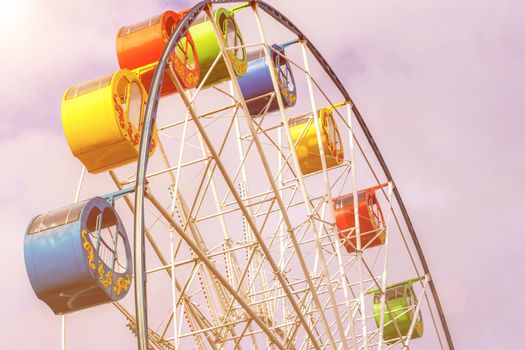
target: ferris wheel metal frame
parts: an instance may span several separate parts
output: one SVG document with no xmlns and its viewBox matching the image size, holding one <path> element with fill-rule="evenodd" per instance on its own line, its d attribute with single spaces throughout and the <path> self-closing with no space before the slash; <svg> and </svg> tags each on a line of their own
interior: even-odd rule
<svg viewBox="0 0 525 350">
<path fill-rule="evenodd" d="M 169 58 L 170 53 L 184 36 L 193 22 L 201 12 L 205 12 L 211 19 L 211 4 L 246 3 L 246 1 L 228 0 L 205 0 L 194 6 L 182 20 L 171 36 L 165 48 L 153 78 L 151 91 L 147 102 L 143 132 L 141 137 L 135 189 L 135 220 L 134 232 L 135 244 L 134 248 L 135 292 L 135 299 L 139 348 L 143 350 L 148 349 L 148 340 L 146 302 L 146 272 L 144 256 L 144 228 L 144 202 L 148 156 L 148 146 L 151 141 L 153 128 L 160 96 L 160 89 Z M 256 0 L 248 3 L 252 6 L 264 45 L 263 49 L 266 57 L 270 62 L 270 47 L 265 39 L 258 12 L 261 9 L 296 35 L 303 46 L 303 50 L 308 49 L 325 71 L 344 98 L 346 105 L 350 108 L 380 164 L 383 171 L 389 182 L 393 194 L 396 199 L 423 268 L 423 272 L 428 278 L 426 282 L 432 294 L 449 349 L 455 349 L 441 303 L 425 257 L 414 227 L 400 193 L 385 161 L 373 137 L 356 105 L 331 67 L 307 36 L 287 18 L 273 7 L 262 1 Z M 202 131 L 202 126 L 192 109 L 190 101 L 180 83 L 176 83 L 180 95 L 190 112 L 197 127 Z M 262 321 L 257 322 L 257 315 L 251 315 L 265 332 L 274 342 L 279 343 L 273 336 Z M 235 87 L 238 89 L 238 83 L 232 71 L 231 62 L 226 58 L 226 63 Z M 207 260 L 203 252 L 196 245 L 192 248 L 205 264 Z M 219 168 L 221 168 L 221 161 L 212 146 L 210 150 Z M 185 233 L 177 223 L 173 221 L 174 226 L 178 234 L 185 238 Z M 222 41 L 218 40 L 221 47 L 221 53 L 225 55 L 226 49 Z M 276 94 L 281 111 L 283 107 L 280 95 Z M 208 146 L 212 144 L 207 140 L 205 131 L 203 135 Z M 238 296 L 237 301 L 244 306 L 244 301 Z M 214 29 L 219 38 L 217 26 L 213 23 Z M 241 99 L 241 103 L 247 111 L 246 103 Z M 272 75 L 272 80 L 276 85 L 276 77 Z M 242 208 L 241 197 L 237 199 Z M 206 265 L 213 271 L 213 265 Z M 246 306 L 245 310 L 249 313 L 250 308 Z M 191 245 L 191 240 L 187 239 L 186 242 Z M 220 272 L 215 276 L 220 279 Z M 235 290 L 230 290 L 235 297 Z M 274 186 L 274 191 L 279 191 Z"/>
<path fill-rule="evenodd" d="M 263 1 L 204 0 L 181 14 L 169 10 L 155 18 L 163 22 L 180 16 L 178 24 L 172 27 L 159 60 L 131 72 L 123 69 L 113 75 L 67 90 L 62 107 L 82 89 L 116 85 L 123 76 L 131 79 L 121 103 L 131 109 L 133 85 L 143 102 L 135 105 L 140 114 L 134 125 L 128 120 L 128 140 L 138 149 L 136 171 L 125 180 L 113 169 L 130 161 L 95 167 L 97 154 L 89 154 L 90 167 L 74 152 L 84 164 L 73 205 L 34 218 L 26 232 L 26 266 L 35 293 L 59 315 L 91 306 L 86 297 L 79 304 L 44 293 L 53 282 L 43 286 L 37 280 L 35 264 L 31 257 L 32 234 L 48 230 L 60 234 L 67 229 L 70 241 L 76 240 L 75 231 L 80 226 L 84 250 L 89 264 L 88 270 L 94 281 L 105 286 L 99 290 L 115 294 L 101 294 L 95 305 L 110 301 L 127 319 L 129 328 L 137 337 L 139 350 L 178 350 L 183 316 L 188 324 L 184 337 L 192 337 L 200 350 L 207 348 L 222 349 L 225 341 L 233 341 L 236 350 L 248 337 L 256 350 L 260 339 L 265 339 L 266 348 L 296 349 L 298 333 L 303 336 L 301 348 L 342 350 L 408 348 L 413 338 L 422 337 L 421 310 L 425 301 L 441 348 L 455 349 L 436 287 L 408 212 L 386 163 L 363 117 L 336 74 L 311 41 L 284 15 Z M 190 86 L 190 79 L 184 80 L 173 63 L 182 51 L 185 69 L 191 55 L 194 68 L 198 70 L 197 47 L 191 38 L 190 27 L 206 21 L 218 48 L 218 54 L 198 85 Z M 160 334 L 148 326 L 147 274 L 166 272 L 171 286 L 171 313 Z M 240 49 L 247 66 L 247 47 L 261 47 L 254 55 L 266 65 L 271 92 L 253 99 L 246 97 L 235 63 Z M 390 227 L 395 225 L 417 278 L 386 286 Z M 230 10 L 214 10 L 213 4 L 240 4 L 229 13 L 251 8 L 258 36 L 257 43 L 245 44 L 235 22 L 219 23 L 217 13 L 224 14 Z M 86 170 L 95 173 L 107 170 L 118 191 L 77 204 Z M 156 128 L 157 112 L 167 79 L 171 93 L 176 91 L 186 113 L 185 119 Z M 206 86 L 229 79 L 230 93 L 214 87 L 231 104 L 198 114 L 195 99 Z M 284 110 L 295 104 L 297 90 L 291 66 L 303 73 L 309 98 L 308 111 L 293 118 Z M 180 187 L 182 169 L 196 164 L 203 167 L 201 180 L 189 206 Z M 261 10 L 296 37 L 283 45 L 270 45 L 264 29 Z M 218 148 L 202 118 L 233 110 L 233 117 L 225 117 L 226 132 Z M 182 125 L 179 149 L 176 167 L 171 162 L 159 132 Z M 307 54 L 311 55 L 344 101 L 336 103 L 313 76 Z M 131 211 L 134 226 L 132 255 L 122 221 L 115 212 L 115 202 L 122 199 Z M 217 219 L 225 238 L 210 249 L 201 232 L 200 222 L 212 223 Z M 375 186 L 359 191 L 356 178 L 356 150 L 360 151 Z M 183 164 L 188 125 L 191 121 L 198 137 L 200 154 Z M 150 230 L 159 221 L 169 233 L 169 260 Z M 296 148 L 307 136 L 315 145 L 315 165 L 308 169 L 298 152 L 312 152 L 313 148 Z M 236 233 L 245 237 L 234 242 L 225 221 L 230 212 L 243 223 Z M 251 148 L 261 177 L 249 184 L 246 170 Z M 238 164 L 222 159 L 225 145 L 230 138 L 239 152 Z M 169 176 L 169 206 L 165 194 L 151 190 L 165 183 L 154 183 L 152 178 L 164 174 Z M 135 316 L 119 301 L 128 291 L 133 278 Z M 213 194 L 214 209 L 211 214 L 197 216 L 209 191 Z M 148 173 L 148 162 L 156 147 L 160 153 L 161 169 Z M 299 45 L 302 65 L 295 62 L 284 53 L 284 47 Z M 264 129 L 263 122 L 271 105 L 281 121 Z M 357 135 L 365 138 L 381 174 L 375 171 Z M 147 247 L 152 249 L 161 265 L 146 270 Z M 363 250 L 383 244 L 370 265 L 363 256 Z M 317 177 L 321 194 L 310 198 L 307 182 Z M 332 113 L 344 124 L 348 139 L 344 143 Z M 249 105 L 254 99 L 266 106 L 255 116 Z M 277 151 L 277 173 L 266 150 L 265 146 Z M 116 95 L 112 96 L 123 128 L 124 113 Z M 260 178 L 266 184 L 253 194 L 247 188 Z M 220 63 L 228 78 L 210 78 Z M 151 83 L 146 103 L 142 75 L 145 70 L 149 75 L 143 80 Z M 375 191 L 380 192 L 387 209 L 384 218 Z M 315 99 L 316 91 L 329 104 L 319 109 Z M 220 200 L 214 174 L 221 181 L 224 198 Z M 365 311 L 369 294 L 373 294 L 372 314 Z M 342 196 L 346 182 L 350 177 L 352 192 Z M 63 125 L 71 148 L 72 127 Z M 65 320 L 62 316 L 62 349 L 65 349 Z M 117 240 L 123 241 L 125 253 L 117 253 Z M 374 319 L 378 330 L 367 331 L 367 324 Z M 347 210 L 342 229 L 338 210 Z M 236 255 L 242 249 L 244 266 L 238 263 Z M 381 251 L 383 255 L 382 269 L 375 266 Z M 187 275 L 182 279 L 175 273 L 180 266 Z M 203 291 L 190 290 L 196 279 Z M 114 286 L 109 275 L 121 272 Z M 408 305 L 390 303 L 399 296 Z M 295 205 L 301 209 L 299 217 L 293 217 Z M 350 150 L 349 159 L 343 159 L 345 146 Z M 102 236 L 102 229 L 110 233 L 107 243 Z M 352 253 L 345 262 L 342 248 Z M 407 228 L 411 242 L 404 236 L 402 226 Z M 217 257 L 224 257 L 224 265 L 216 264 Z M 278 142 L 267 133 L 277 131 Z M 226 45 L 233 32 L 234 46 Z M 155 222 L 146 228 L 147 215 Z M 39 259 L 51 252 L 41 249 Z M 307 260 L 309 254 L 315 256 L 313 265 Z M 61 258 L 57 255 L 52 263 L 58 266 Z M 438 314 L 441 327 L 436 324 L 434 310 Z M 347 275 L 356 272 L 353 284 Z M 337 184 L 340 197 L 333 196 Z M 114 234 L 108 226 L 118 225 Z M 167 335 L 171 324 L 174 337 Z M 66 244 L 61 251 L 70 255 Z M 96 207 L 99 213 L 95 217 L 91 211 Z M 280 257 L 275 256 L 276 240 Z M 70 212 L 78 213 L 76 219 L 70 217 Z M 50 264 L 48 276 L 55 270 Z M 359 129 L 352 125 L 355 117 Z M 176 318 L 180 304 L 180 321 Z M 245 128 L 241 134 L 240 119 Z"/>
</svg>

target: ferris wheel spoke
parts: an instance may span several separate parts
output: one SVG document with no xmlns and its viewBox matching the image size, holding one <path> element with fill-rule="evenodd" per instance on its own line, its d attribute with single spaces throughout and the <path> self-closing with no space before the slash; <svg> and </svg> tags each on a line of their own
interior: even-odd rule
<svg viewBox="0 0 525 350">
<path fill-rule="evenodd" d="M 331 325 L 330 323 L 327 330 L 326 327 L 322 332 L 317 334 L 317 341 L 321 341 L 322 337 L 328 333 L 326 332 L 330 332 L 334 330 L 330 329 L 335 325 L 335 321 L 332 321 Z M 321 321 L 321 317 L 319 316 L 313 316 L 316 312 L 316 310 L 311 308 L 309 312 L 314 318 L 313 323 L 315 325 Z M 329 299 L 324 302 L 323 308 L 327 309 L 331 308 L 330 304 L 330 300 Z M 333 346 L 333 345 L 337 344 L 334 342 L 333 344 L 328 342 L 323 345 L 323 348 L 325 348 L 329 345 Z M 327 286 L 326 282 L 325 284 L 321 284 L 320 287 L 325 287 Z M 322 294 L 318 290 L 317 294 Z M 326 290 L 324 293 L 328 293 Z"/>
<path fill-rule="evenodd" d="M 164 342 L 161 336 L 154 331 L 148 328 L 148 336 L 150 341 L 155 349 L 164 350 L 167 348 L 172 350 L 175 348 L 170 344 Z M 128 328 L 130 329 L 132 333 L 136 334 L 136 320 L 132 315 L 121 303 L 117 302 L 113 302 L 113 304 L 116 308 L 120 312 L 124 315 L 127 320 L 128 324 Z"/>
<path fill-rule="evenodd" d="M 245 152 L 244 150 L 241 141 L 247 140 L 249 138 L 245 136 L 241 136 L 241 133 L 239 123 L 239 117 L 237 113 L 234 117 L 235 117 L 235 124 L 237 136 L 237 146 L 240 158 L 240 163 L 231 181 L 235 183 L 240 175 L 243 175 L 244 182 L 246 179 L 245 163 L 255 142 L 252 138 L 249 143 L 247 148 Z M 229 190 L 228 190 L 225 197 L 222 202 L 223 206 L 231 193 Z M 256 124 L 257 130 L 261 128 L 261 124 Z M 270 190 L 267 191 L 270 192 Z"/>
<path fill-rule="evenodd" d="M 204 316 L 190 303 L 190 304 L 186 301 L 187 306 L 187 311 L 190 316 L 189 321 L 195 327 L 195 321 L 200 327 L 207 323 L 209 324 L 209 322 L 205 320 Z M 145 234 L 150 244 L 154 250 L 160 261 L 163 266 L 169 266 L 167 261 L 149 230 L 145 229 Z M 115 173 L 111 170 L 110 174 L 117 187 L 121 188 L 120 182 L 117 177 Z M 134 211 L 133 205 L 126 195 L 125 199 L 128 206 L 133 213 Z M 181 292 L 182 288 L 178 280 L 174 279 L 178 290 Z M 174 278 L 171 275 L 171 270 L 167 268 L 164 268 L 170 278 Z M 184 292 L 180 295 L 183 296 Z M 215 348 L 215 345 L 212 347 Z M 199 343 L 201 342 L 199 339 Z"/>
<path fill-rule="evenodd" d="M 202 126 L 199 121 L 184 95 L 184 90 L 183 92 L 180 88 L 179 91 L 186 105 L 189 109 L 191 113 L 194 120 L 195 125 L 199 128 L 204 137 L 210 151 L 214 157 L 219 167 L 224 178 L 228 180 L 227 174 L 220 161 L 217 157 L 214 150 L 210 143 L 206 138 L 203 132 Z M 244 206 L 240 200 L 240 198 L 236 198 L 239 202 L 239 204 L 243 209 L 244 214 L 250 223 L 251 229 L 255 232 L 256 228 L 255 227 L 249 218 L 249 215 Z M 279 275 L 273 259 L 269 256 L 268 252 L 265 252 L 265 255 L 275 272 Z M 231 191 L 236 195 L 235 189 L 232 187 L 231 183 L 227 183 Z M 231 76 L 232 72 L 231 65 L 229 65 L 228 59 L 226 59 L 227 65 Z M 296 310 L 298 312 L 296 303 L 290 298 L 292 304 Z M 265 251 L 264 243 L 260 242 L 261 246 Z M 253 126 L 249 123 L 252 121 L 248 119 L 248 123 L 252 128 L 253 133 Z M 281 282 L 286 291 L 287 287 L 284 285 L 284 281 Z M 214 25 L 214 29 L 217 33 L 217 29 Z M 307 332 L 311 333 L 311 331 L 307 328 Z M 224 47 L 221 47 L 221 50 L 224 50 Z M 259 237 L 256 238 L 260 241 Z M 218 41 L 220 42 L 220 38 Z M 257 140 L 256 143 L 257 146 Z M 304 318 L 303 321 L 304 324 Z"/>
<path fill-rule="evenodd" d="M 171 217 L 154 197 L 148 197 L 155 207 L 162 213 L 166 220 L 168 220 L 172 226 L 186 242 L 190 248 L 191 248 L 217 279 L 239 303 L 261 328 L 266 333 L 269 338 L 274 340 L 279 348 L 284 350 L 284 348 L 267 326 L 254 312 L 246 303 L 244 300 L 225 279 L 222 275 L 206 257 L 199 247 L 190 239 L 182 228 Z"/>
<path fill-rule="evenodd" d="M 296 314 L 294 321 L 289 325 L 287 333 L 285 337 L 287 344 L 292 344 L 300 328 L 300 324 L 299 319 Z M 305 310 L 305 314 L 312 314 L 307 312 L 313 304 L 313 299 L 310 294 L 305 290 L 300 300 L 300 305 L 301 309 Z M 317 283 L 316 290 L 311 293 L 317 293 L 323 280 L 319 277 L 316 281 Z M 316 335 L 320 335 L 318 330 L 315 322 L 310 322 L 310 326 L 314 330 Z M 307 338 L 306 337 L 305 343 L 311 339 Z"/>
<path fill-rule="evenodd" d="M 199 202 L 197 205 L 197 199 L 199 198 L 199 194 L 196 195 L 191 207 L 190 211 L 190 215 L 197 216 L 200 209 L 204 201 L 206 193 L 212 183 L 214 173 L 217 167 L 216 161 L 212 164 L 213 159 L 210 159 L 207 165 L 206 169 L 202 178 L 200 187 L 199 188 L 199 193 L 202 188 L 204 189 Z M 224 149 L 228 137 L 225 137 L 222 142 L 217 156 L 220 157 Z M 231 122 L 230 122 L 226 136 L 228 136 L 233 126 L 233 118 Z M 203 188 L 202 185 L 206 177 L 207 175 L 207 181 Z M 196 204 L 197 208 L 195 214 L 193 214 Z M 202 138 L 201 134 L 199 134 L 199 138 Z M 211 169 L 209 168 L 211 164 Z"/>
<path fill-rule="evenodd" d="M 200 233 L 197 226 L 193 223 L 193 219 L 189 217 L 191 217 L 191 213 L 188 212 L 188 208 L 182 196 L 182 193 L 178 192 L 178 197 L 181 207 L 182 207 L 183 219 L 186 222 L 191 222 L 189 226 L 191 232 L 193 236 L 195 241 L 203 251 L 207 253 L 209 251 L 205 244 L 201 234 Z M 218 293 L 220 302 L 224 304 L 225 298 L 225 294 L 221 287 L 215 287 L 220 288 L 215 291 Z M 211 275 L 210 277 L 213 281 L 214 278 Z M 212 285 L 217 286 L 217 282 Z"/>
</svg>

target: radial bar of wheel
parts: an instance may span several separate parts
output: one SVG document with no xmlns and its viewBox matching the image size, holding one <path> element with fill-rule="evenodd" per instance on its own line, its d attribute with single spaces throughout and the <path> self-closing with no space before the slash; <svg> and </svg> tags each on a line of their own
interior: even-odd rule
<svg viewBox="0 0 525 350">
<path fill-rule="evenodd" d="M 241 167 L 241 174 L 242 178 L 241 187 L 245 190 L 241 192 L 241 196 L 248 205 L 248 209 L 251 216 L 254 217 L 253 208 L 249 192 L 245 163 L 244 161 L 247 157 L 248 153 L 244 154 L 241 139 L 241 135 L 238 115 L 236 113 L 234 123 L 235 123 L 236 141 Z M 262 273 L 259 273 L 260 269 L 253 269 L 250 272 L 254 279 L 258 280 L 260 286 L 266 289 L 268 284 L 266 279 L 266 275 Z M 260 262 L 260 252 L 255 250 L 255 265 L 261 267 Z M 271 306 L 269 302 L 266 306 L 266 310 L 269 318 L 274 314 L 271 310 Z M 231 95 L 235 95 L 234 90 L 233 82 L 230 80 L 229 86 Z M 249 289 L 253 287 L 254 281 L 249 283 Z M 246 230 L 245 237 L 246 237 L 250 234 L 248 230 Z M 232 102 L 235 100 L 232 96 Z"/>
<path fill-rule="evenodd" d="M 279 271 L 270 253 L 265 245 L 263 240 L 241 199 L 238 194 L 213 146 L 211 142 L 207 136 L 203 127 L 199 120 L 184 91 L 181 86 L 180 95 L 187 107 L 188 107 L 196 125 L 202 135 L 205 142 L 210 152 L 221 172 L 226 182 L 232 193 L 238 202 L 241 209 L 252 229 L 265 255 L 281 284 L 287 285 Z M 247 305 L 242 299 L 220 274 L 219 272 L 213 269 L 217 274 L 216 276 L 235 297 L 236 300 L 244 307 L 248 308 L 247 312 L 262 329 L 268 334 L 269 330 L 264 323 Z M 289 290 L 286 288 L 291 304 L 297 308 L 296 312 L 300 312 L 295 301 L 291 295 Z M 277 340 L 276 345 L 281 348 L 284 346 L 270 332 L 269 337 Z M 178 80 L 174 84 L 179 85 Z M 307 329 L 306 331 L 311 333 L 311 330 Z M 224 60 L 229 63 L 228 59 Z"/>
<path fill-rule="evenodd" d="M 408 349 L 409 348 L 409 344 L 412 337 L 415 326 L 417 322 L 417 316 L 420 311 L 420 309 L 423 299 L 423 297 L 426 293 L 426 289 L 429 281 L 427 276 L 426 275 L 423 281 L 423 288 L 419 296 L 418 301 L 418 302 L 414 311 L 414 315 L 415 315 L 412 321 L 404 343 L 404 349 Z"/>
<path fill-rule="evenodd" d="M 329 208 L 331 223 L 334 223 L 335 217 L 334 207 L 332 204 L 332 197 L 331 188 L 327 171 L 327 167 L 323 142 L 319 122 L 319 120 L 312 83 L 311 74 L 308 61 L 305 43 L 301 41 L 301 49 L 303 57 L 305 72 L 310 98 L 312 113 L 314 117 L 314 122 L 316 130 L 317 141 L 319 148 L 323 176 L 327 198 L 327 202 L 330 203 Z M 349 297 L 347 284 L 345 283 L 346 275 L 343 266 L 339 242 L 336 242 L 335 247 L 339 269 L 341 276 L 341 281 L 345 298 L 345 304 L 349 311 L 351 309 L 348 301 Z M 352 336 L 352 341 L 354 349 L 357 349 L 356 337 L 353 323 L 353 319 L 349 322 Z M 339 331 L 342 335 L 342 338 L 346 338 L 342 329 L 342 325 L 338 324 Z M 337 308 L 335 308 L 336 317 L 339 318 L 339 313 Z M 343 342 L 343 346 L 346 350 L 347 348 L 346 342 Z M 355 163 L 352 163 L 352 167 L 354 167 Z"/>
<path fill-rule="evenodd" d="M 264 242 L 257 231 L 257 227 L 249 215 L 249 213 L 244 206 L 242 200 L 236 192 L 233 185 L 229 181 L 229 177 L 220 160 L 216 159 L 217 164 L 221 170 L 226 181 L 231 188 L 231 192 L 239 203 L 247 220 L 257 239 L 260 243 L 261 248 L 286 293 L 290 293 L 289 289 L 283 277 L 273 259 Z M 285 213 L 284 204 L 278 194 L 278 190 L 271 174 L 271 172 L 255 130 L 252 119 L 247 117 L 247 124 L 254 137 L 254 141 L 269 181 L 276 195 L 276 199 L 282 212 Z M 227 56 L 225 61 L 241 105 L 246 114 L 249 115 L 248 109 L 244 101 L 235 75 L 231 63 Z M 316 341 L 304 318 L 301 314 L 297 304 L 291 295 L 289 299 L 296 312 L 300 316 L 301 322 L 316 348 L 318 348 Z M 307 280 L 313 288 L 308 270 L 301 253 L 296 247 L 296 252 Z M 223 53 L 225 49 L 216 24 L 211 17 L 211 23 L 214 29 L 218 41 Z M 289 231 L 295 246 L 296 244 L 292 226 L 286 214 L 283 214 Z M 204 8 L 210 18 L 211 15 L 211 9 L 208 7 Z M 214 153 L 213 148 L 209 143 L 210 152 Z M 317 299 L 314 293 L 313 295 L 314 299 Z M 318 310 L 322 313 L 322 309 Z M 197 120 L 194 122 L 197 124 Z"/>
<path fill-rule="evenodd" d="M 384 245 L 384 257 L 383 272 L 381 281 L 382 283 L 381 287 L 380 312 L 379 340 L 378 350 L 382 350 L 383 342 L 384 323 L 385 299 L 387 283 L 387 274 L 388 258 L 389 236 L 389 232 L 390 222 L 392 214 L 392 195 L 393 185 L 390 181 L 388 184 L 388 204 L 389 202 L 388 211 L 386 225 L 385 229 L 386 233 Z"/>
<path fill-rule="evenodd" d="M 208 175 L 216 208 L 216 209 L 220 214 L 219 219 L 223 233 L 225 237 L 225 242 L 227 242 L 227 247 L 230 248 L 231 246 L 231 237 L 228 232 L 222 211 L 222 207 L 219 200 L 215 183 L 213 176 L 209 169 L 207 170 Z M 231 266 L 233 261 L 237 267 L 238 266 L 237 257 L 236 259 L 235 249 L 228 249 L 228 252 L 224 252 L 225 256 L 227 256 L 227 262 L 228 268 L 231 272 L 233 276 L 237 271 Z M 204 142 L 200 133 L 198 135 L 203 156 L 206 154 L 206 150 Z M 231 306 L 222 308 L 225 313 L 224 319 L 226 320 Z M 258 350 L 258 345 L 256 341 L 252 335 L 252 344 L 255 350 Z M 246 329 L 251 329 L 250 322 L 247 323 Z M 236 289 L 237 292 L 240 292 L 240 284 Z M 234 118 L 237 113 L 237 107 L 234 113 Z M 235 345 L 241 349 L 240 345 Z M 234 331 L 231 335 L 235 336 Z M 228 282 L 232 283 L 232 280 Z M 233 299 L 230 300 L 233 302 Z"/>
<path fill-rule="evenodd" d="M 147 197 L 159 212 L 177 232 L 180 236 L 195 253 L 210 271 L 237 301 L 244 309 L 248 313 L 267 335 L 272 340 L 276 341 L 276 344 L 280 349 L 285 350 L 284 346 L 279 341 L 265 324 L 246 303 L 241 295 L 238 294 L 212 263 L 201 250 L 185 232 L 180 226 L 169 214 L 163 207 L 161 203 L 157 201 L 154 197 L 148 196 L 146 192 Z M 184 91 L 177 80 L 175 84 L 177 86 L 179 93 Z"/>
<path fill-rule="evenodd" d="M 163 266 L 170 266 L 160 250 L 157 244 L 149 230 L 145 229 L 145 235 L 158 258 Z M 192 321 L 194 320 L 201 326 L 208 322 L 198 311 L 192 303 L 188 303 L 188 313 L 193 317 L 189 319 Z M 121 189 L 122 187 L 118 178 L 112 169 L 109 173 L 117 188 Z M 135 209 L 130 199 L 125 195 L 124 199 L 131 212 L 136 215 Z M 170 278 L 176 279 L 172 274 L 170 269 L 165 269 Z M 179 291 L 183 290 L 182 289 L 179 282 L 175 280 L 176 285 Z M 215 343 L 210 345 L 216 350 Z M 210 337 L 205 337 L 208 339 Z"/>
<path fill-rule="evenodd" d="M 305 204 L 311 224 L 317 235 L 318 234 L 313 219 L 313 213 L 308 199 L 309 197 L 306 190 L 295 150 L 290 132 L 290 130 L 286 116 L 284 112 L 284 104 L 279 89 L 274 69 L 270 69 L 270 74 L 272 81 L 285 131 L 297 174 L 298 181 L 305 200 Z M 257 8 L 257 2 L 252 7 L 261 40 L 266 43 L 263 47 L 267 62 L 272 62 L 271 57 L 268 51 L 268 47 Z M 283 214 L 285 222 L 292 238 L 293 243 L 303 271 L 307 269 L 291 229 L 291 224 L 283 209 Z M 323 320 L 324 326 L 328 329 L 328 325 L 324 312 L 316 295 L 312 294 L 314 301 Z M 327 266 L 322 258 L 324 273 L 328 282 L 329 278 Z M 341 338 L 344 338 L 344 332 L 338 319 L 338 329 Z M 328 331 L 327 335 L 335 350 L 335 342 L 331 333 Z M 306 270 L 305 273 L 306 279 L 311 288 L 313 288 L 313 284 L 310 279 Z M 332 304 L 335 304 L 335 297 L 333 291 L 329 293 Z M 276 186 L 270 174 L 270 181 L 277 196 Z M 322 254 L 321 248 L 317 239 L 316 242 L 318 251 Z M 257 135 L 253 134 L 254 140 L 257 140 Z M 338 312 L 337 308 L 334 308 L 336 315 Z M 264 159 L 263 153 L 260 157 Z M 328 289 L 333 289 L 330 285 Z M 245 111 L 249 111 L 246 107 Z M 347 348 L 345 343 L 345 350 Z"/>
<path fill-rule="evenodd" d="M 356 206 L 354 204 L 354 217 L 356 237 L 356 252 L 358 259 L 358 269 L 360 292 L 360 310 L 361 314 L 364 349 L 368 349 L 366 325 L 366 313 L 364 301 L 363 277 L 362 268 L 363 260 L 362 255 L 361 238 L 359 214 Z M 353 132 L 349 132 L 349 139 L 350 149 L 352 168 L 351 166 L 352 189 L 354 203 L 358 203 L 358 195 L 355 156 L 355 149 L 354 145 Z M 351 118 L 351 114 L 348 114 L 350 130 L 352 130 Z"/>
<path fill-rule="evenodd" d="M 299 37 L 305 39 L 309 49 L 346 100 L 350 103 L 357 120 L 382 169 L 386 176 L 388 181 L 392 181 L 395 184 L 389 169 L 372 135 L 361 114 L 352 99 L 335 73 L 327 62 L 310 40 L 287 18 L 281 13 L 274 8 L 263 1 L 257 0 L 258 6 L 266 12 L 272 17 Z M 401 197 L 398 187 L 394 185 L 394 194 L 402 214 L 407 226 L 425 273 L 430 274 L 429 268 L 418 238 L 405 205 Z M 448 344 L 450 350 L 454 350 L 454 345 L 441 303 L 434 284 L 433 279 L 430 279 L 429 284 L 432 294 Z M 209 0 L 212 2 L 222 2 L 219 0 Z"/>
<path fill-rule="evenodd" d="M 64 314 L 62 315 L 61 316 L 61 348 L 62 350 L 66 350 L 66 332 L 67 328 L 66 315 Z M 76 191 L 73 203 L 77 203 L 79 199 L 80 194 L 84 179 L 86 167 L 82 166 L 81 174 L 78 182 Z"/>
</svg>

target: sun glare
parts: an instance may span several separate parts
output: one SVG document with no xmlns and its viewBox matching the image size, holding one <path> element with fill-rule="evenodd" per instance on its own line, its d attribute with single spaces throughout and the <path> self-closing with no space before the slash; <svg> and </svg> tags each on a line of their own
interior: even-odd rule
<svg viewBox="0 0 525 350">
<path fill-rule="evenodd" d="M 8 0 L 0 0 L 0 28 L 11 28 L 15 26 L 18 21 L 20 21 L 25 8 L 27 5 L 24 1 Z"/>
</svg>

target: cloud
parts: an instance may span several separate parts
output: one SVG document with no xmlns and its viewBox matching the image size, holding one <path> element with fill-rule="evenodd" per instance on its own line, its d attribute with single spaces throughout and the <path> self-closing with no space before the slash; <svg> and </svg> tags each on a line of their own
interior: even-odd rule
<svg viewBox="0 0 525 350">
<path fill-rule="evenodd" d="M 524 289 L 522 262 L 523 240 L 520 219 L 523 213 L 523 188 L 520 184 L 525 174 L 521 153 L 525 146 L 522 106 L 525 77 L 524 5 L 515 1 L 407 1 L 324 1 L 321 6 L 311 1 L 270 1 L 303 30 L 328 60 L 358 104 L 390 167 L 411 214 L 438 287 L 458 347 L 470 349 L 518 348 L 524 337 L 511 331 L 511 325 L 523 325 L 518 311 L 524 304 L 515 292 Z M 0 174 L 0 208 L 4 232 L 0 249 L 4 263 L 0 265 L 7 287 L 0 289 L 1 308 L 9 316 L 2 319 L 8 334 L 0 336 L 0 348 L 58 348 L 59 319 L 51 317 L 47 307 L 35 298 L 25 275 L 22 253 L 23 233 L 30 218 L 38 213 L 60 207 L 72 201 L 81 167 L 70 153 L 61 131 L 60 118 L 60 99 L 67 86 L 110 73 L 118 68 L 115 53 L 115 33 L 121 25 L 132 23 L 169 6 L 178 7 L 179 1 L 161 2 L 94 1 L 78 2 L 24 0 L 19 2 L 10 1 L 3 14 L 13 14 L 9 21 L 1 20 L 2 64 L 0 146 L 3 170 Z M 112 312 L 91 311 L 73 317 L 73 335 L 101 320 L 99 312 L 109 321 L 120 322 Z M 119 349 L 118 339 L 134 343 L 125 329 L 110 344 Z M 21 336 L 27 336 L 28 321 L 35 325 L 32 336 L 20 345 Z M 91 179 L 93 193 L 106 187 Z M 487 317 L 489 313 L 498 313 L 498 318 Z M 193 4 L 184 0 L 182 8 Z"/>
<path fill-rule="evenodd" d="M 153 15 L 161 11 L 163 4 L 155 2 L 98 1 L 86 2 L 66 2 L 54 0 L 44 2 L 32 0 L 25 0 L 18 2 L 9 0 L 6 8 L 14 18 L 8 23 L 0 23 L 1 35 L 4 53 L 0 59 L 3 67 L 11 67 L 3 71 L 2 98 L 0 106 L 4 116 L 3 122 L 0 126 L 0 135 L 8 137 L 19 129 L 29 127 L 44 127 L 50 125 L 59 131 L 60 102 L 61 96 L 69 86 L 106 75 L 118 69 L 115 44 L 116 33 L 119 27 L 142 19 L 145 13 Z"/>
</svg>

